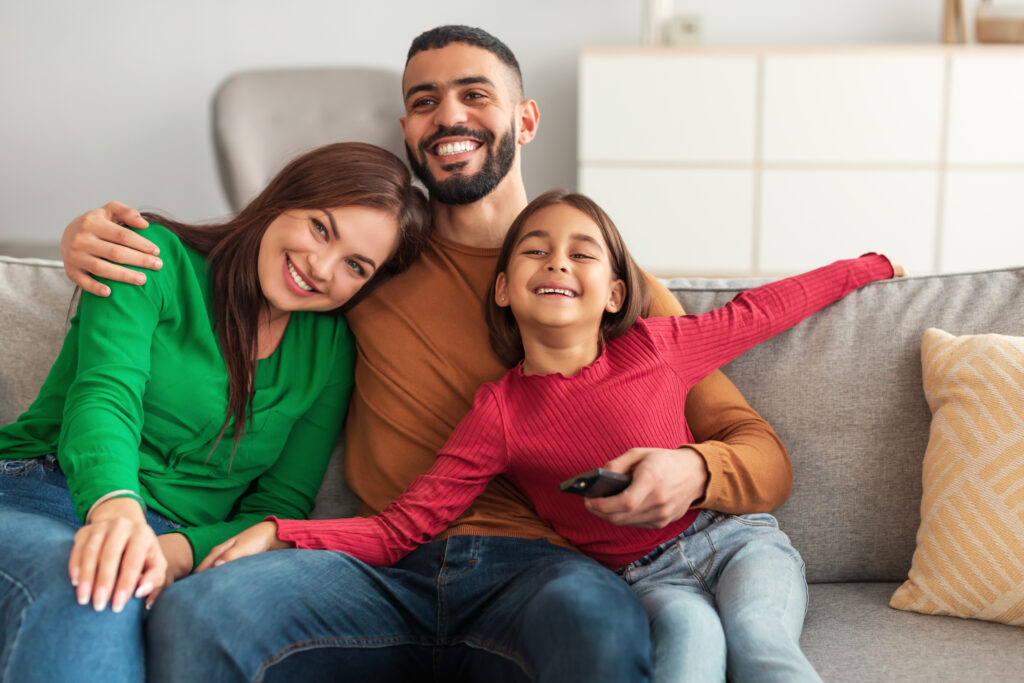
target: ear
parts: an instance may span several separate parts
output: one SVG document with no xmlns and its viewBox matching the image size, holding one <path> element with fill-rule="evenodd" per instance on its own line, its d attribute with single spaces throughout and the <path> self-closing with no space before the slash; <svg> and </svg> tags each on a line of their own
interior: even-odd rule
<svg viewBox="0 0 1024 683">
<path fill-rule="evenodd" d="M 626 293 L 625 283 L 620 278 L 613 281 L 609 300 L 604 309 L 610 313 L 616 313 L 622 309 Z"/>
<path fill-rule="evenodd" d="M 521 146 L 529 143 L 535 137 L 539 123 L 539 110 L 535 101 L 531 99 L 525 100 L 517 105 L 517 117 L 519 124 L 519 128 L 517 136 L 517 143 Z"/>
<path fill-rule="evenodd" d="M 506 273 L 502 272 L 497 275 L 495 283 L 495 303 L 500 307 L 508 307 L 510 304 L 508 297 Z"/>
</svg>

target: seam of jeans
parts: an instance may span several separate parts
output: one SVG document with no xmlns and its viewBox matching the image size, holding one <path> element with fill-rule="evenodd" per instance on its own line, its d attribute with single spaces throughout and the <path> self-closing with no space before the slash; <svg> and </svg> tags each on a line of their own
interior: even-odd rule
<svg viewBox="0 0 1024 683">
<path fill-rule="evenodd" d="M 8 459 L 0 459 L 0 476 L 20 477 L 25 476 L 37 470 L 42 466 L 39 458 L 12 458 Z M 20 464 L 20 467 L 16 467 L 15 464 Z"/>
<path fill-rule="evenodd" d="M 7 672 L 7 668 L 10 662 L 11 656 L 16 648 L 24 615 L 25 610 L 34 602 L 34 598 L 28 588 L 20 581 L 6 572 L 0 571 L 0 579 L 4 580 L 9 583 L 23 595 L 25 600 L 25 607 L 18 612 L 18 619 L 17 624 L 14 629 L 14 636 L 10 643 L 10 647 L 6 648 L 7 658 L 0 662 L 0 681 L 8 680 Z"/>
<path fill-rule="evenodd" d="M 687 561 L 690 565 L 693 572 L 694 576 L 700 584 L 704 591 L 714 594 L 706 580 L 709 573 L 714 564 L 717 555 L 717 551 L 712 538 L 706 529 L 705 530 L 701 532 L 705 538 L 710 548 L 709 558 L 700 571 L 695 568 L 688 556 Z"/>
<path fill-rule="evenodd" d="M 405 636 L 387 636 L 371 638 L 321 638 L 311 639 L 290 644 L 262 661 L 258 670 L 252 680 L 255 683 L 261 683 L 268 669 L 292 655 L 311 650 L 326 648 L 383 648 L 407 645 L 414 645 L 432 647 L 432 643 L 428 641 L 423 641 Z"/>
<path fill-rule="evenodd" d="M 451 642 L 450 645 L 457 645 L 462 644 L 477 649 L 482 650 L 504 658 L 514 663 L 532 680 L 536 680 L 536 672 L 532 669 L 523 657 L 518 651 L 500 643 L 477 637 L 469 636 L 465 636 Z"/>
</svg>

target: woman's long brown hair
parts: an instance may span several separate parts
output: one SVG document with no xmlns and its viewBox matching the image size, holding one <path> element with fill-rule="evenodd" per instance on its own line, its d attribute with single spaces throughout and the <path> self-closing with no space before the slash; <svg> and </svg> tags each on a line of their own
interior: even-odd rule
<svg viewBox="0 0 1024 683">
<path fill-rule="evenodd" d="M 187 224 L 152 213 L 143 214 L 147 220 L 164 225 L 188 245 L 205 256 L 211 280 L 215 325 L 228 373 L 228 410 L 214 449 L 233 418 L 235 423 L 235 449 L 246 429 L 247 415 L 251 416 L 256 365 L 259 319 L 267 304 L 259 282 L 258 259 L 261 241 L 269 225 L 281 214 L 291 210 L 329 209 L 356 205 L 384 210 L 398 218 L 399 242 L 393 254 L 349 301 L 333 312 L 344 313 L 384 280 L 407 267 L 421 250 L 429 230 L 430 216 L 425 194 L 412 184 L 410 171 L 398 157 L 380 148 L 365 143 L 336 143 L 309 151 L 288 163 L 252 201 L 226 222 L 207 225 Z"/>
</svg>

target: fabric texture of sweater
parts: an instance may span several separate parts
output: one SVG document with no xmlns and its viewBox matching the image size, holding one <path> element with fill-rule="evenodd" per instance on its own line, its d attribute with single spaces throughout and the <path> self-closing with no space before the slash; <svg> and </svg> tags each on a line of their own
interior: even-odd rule
<svg viewBox="0 0 1024 683">
<path fill-rule="evenodd" d="M 494 477 L 502 474 L 532 500 L 540 517 L 583 552 L 614 569 L 641 558 L 657 546 L 679 535 L 692 523 L 696 508 L 663 529 L 616 526 L 586 511 L 581 498 L 559 491 L 559 482 L 600 465 L 635 446 L 671 448 L 694 440 L 682 413 L 687 391 L 702 377 L 762 341 L 789 328 L 858 287 L 894 274 L 887 258 L 869 255 L 749 290 L 722 308 L 698 315 L 640 320 L 628 333 L 606 343 L 600 357 L 574 375 L 524 375 L 519 365 L 497 382 L 482 386 L 470 412 L 454 431 L 428 473 L 417 478 L 405 494 L 375 517 L 316 521 L 278 520 L 278 537 L 299 547 L 341 550 L 373 565 L 390 565 L 446 527 L 480 494 Z"/>
<path fill-rule="evenodd" d="M 212 547 L 271 514 L 303 518 L 310 513 L 345 413 L 353 379 L 354 343 L 344 319 L 322 314 L 293 312 L 278 349 L 257 364 L 251 422 L 234 453 L 234 421 L 213 448 L 227 411 L 227 371 L 215 329 L 209 279 L 203 257 L 162 226 L 152 224 L 145 235 L 160 247 L 164 268 L 148 274 L 143 287 L 107 281 L 113 293 L 106 299 L 83 293 L 61 351 L 35 401 L 17 421 L 0 429 L 0 458 L 33 457 L 55 452 L 67 479 L 76 511 L 82 519 L 93 503 L 109 491 L 134 491 L 150 508 L 188 527 L 181 531 L 190 541 L 197 564 Z"/>
</svg>

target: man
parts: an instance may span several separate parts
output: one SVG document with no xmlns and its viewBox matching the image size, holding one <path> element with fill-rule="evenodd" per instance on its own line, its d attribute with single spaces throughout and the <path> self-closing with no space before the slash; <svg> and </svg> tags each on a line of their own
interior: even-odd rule
<svg viewBox="0 0 1024 683">
<path fill-rule="evenodd" d="M 508 482 L 500 478 L 445 532 L 389 569 L 373 570 L 341 553 L 289 550 L 240 559 L 168 588 L 156 603 L 148 627 L 150 676 L 205 679 L 301 677 L 304 681 L 343 675 L 350 680 L 645 680 L 651 676 L 647 616 L 619 577 L 567 547 Z M 479 29 L 445 25 L 413 40 L 403 79 L 406 114 L 401 121 L 411 165 L 430 191 L 435 232 L 422 257 L 407 271 L 381 286 L 348 315 L 359 344 L 356 385 L 346 426 L 346 478 L 370 513 L 381 510 L 427 467 L 453 427 L 469 409 L 476 388 L 506 371 L 489 347 L 481 306 L 505 231 L 527 202 L 520 164 L 522 147 L 534 139 L 540 117 L 535 101 L 523 98 L 520 69 L 506 45 Z M 612 468 L 633 473 L 634 483 L 621 496 L 594 501 L 593 512 L 617 524 L 663 526 L 697 505 L 740 514 L 774 508 L 788 496 L 792 478 L 788 458 L 771 429 L 749 407 L 725 377 L 717 372 L 690 391 L 686 413 L 700 444 L 673 450 L 634 448 L 609 464 Z M 112 204 L 73 221 L 65 237 L 65 259 L 70 277 L 91 292 L 99 287 L 84 271 L 129 281 L 139 275 L 99 259 L 106 258 L 146 267 L 152 257 L 141 237 L 112 223 L 145 226 L 132 209 Z M 655 283 L 651 315 L 679 314 L 681 309 L 664 287 Z M 188 634 L 187 655 L 170 643 Z M 128 254 L 111 243 L 122 243 L 144 252 Z M 704 635 L 694 632 L 695 650 Z"/>
</svg>

